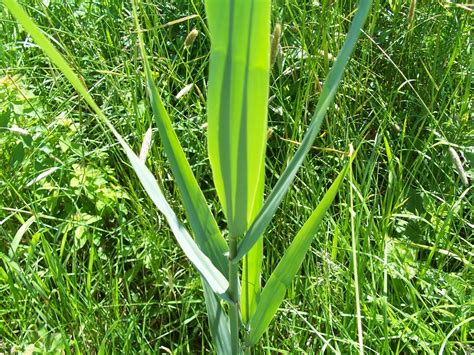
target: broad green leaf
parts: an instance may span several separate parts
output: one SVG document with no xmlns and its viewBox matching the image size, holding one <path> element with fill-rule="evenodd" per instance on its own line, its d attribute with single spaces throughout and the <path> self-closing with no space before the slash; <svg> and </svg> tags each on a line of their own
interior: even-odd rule
<svg viewBox="0 0 474 355">
<path fill-rule="evenodd" d="M 264 163 L 266 140 L 269 81 L 270 23 L 270 0 L 207 0 L 205 4 L 211 38 L 211 48 L 208 97 L 208 148 L 215 186 L 227 220 L 230 235 L 235 236 L 243 235 L 261 207 L 264 187 Z M 259 243 L 250 252 L 243 265 L 241 302 L 242 319 L 247 322 L 249 315 L 253 313 L 260 290 L 260 276 L 263 251 L 263 244 Z"/>
<path fill-rule="evenodd" d="M 318 133 L 324 117 L 335 96 L 339 84 L 343 75 L 346 66 L 352 53 L 370 9 L 372 0 L 361 0 L 357 11 L 354 17 L 349 31 L 344 44 L 339 54 L 335 63 L 329 73 L 325 83 L 311 122 L 300 146 L 268 197 L 258 215 L 239 244 L 237 254 L 233 261 L 237 263 L 242 257 L 246 255 L 260 237 L 270 222 L 274 215 L 285 194 L 289 188 L 298 170 L 311 147 Z"/>
<path fill-rule="evenodd" d="M 197 243 L 203 251 L 209 257 L 222 273 L 227 275 L 228 271 L 228 258 L 225 256 L 228 251 L 228 247 L 226 242 L 219 230 L 216 222 L 207 204 L 203 194 L 197 182 L 174 130 L 169 116 L 164 106 L 153 78 L 150 66 L 144 46 L 141 31 L 135 9 L 135 2 L 133 2 L 134 6 L 134 14 L 136 27 L 139 33 L 139 43 L 141 54 L 144 64 L 148 91 L 159 134 L 176 182 L 182 197 L 184 206 L 192 229 L 196 238 Z"/>
<path fill-rule="evenodd" d="M 84 84 L 82 83 L 64 58 L 54 47 L 29 16 L 15 0 L 4 0 L 4 4 L 23 27 L 51 60 L 61 71 L 96 113 L 102 122 L 104 122 L 114 135 L 126 154 L 143 187 L 157 207 L 164 215 L 173 232 L 179 244 L 186 255 L 216 293 L 224 295 L 228 287 L 228 283 L 226 279 L 210 260 L 199 248 L 195 242 L 181 223 L 165 199 L 155 179 L 152 174 L 146 166 L 137 156 L 114 127 L 94 101 Z"/>
<path fill-rule="evenodd" d="M 260 296 L 259 302 L 255 313 L 250 320 L 250 331 L 247 340 L 249 346 L 255 345 L 267 328 L 283 300 L 287 290 L 300 267 L 315 235 L 326 212 L 334 199 L 348 169 L 355 156 L 354 154 L 348 163 L 340 173 L 328 190 L 316 208 L 300 230 L 287 250 L 266 284 Z"/>
<path fill-rule="evenodd" d="M 208 148 L 215 186 L 228 222 L 229 232 L 232 236 L 242 236 L 253 219 L 254 205 L 262 199 L 264 161 L 266 141 L 268 94 L 269 88 L 270 0 L 207 0 L 205 4 L 211 38 L 211 47 L 208 96 Z"/>
</svg>

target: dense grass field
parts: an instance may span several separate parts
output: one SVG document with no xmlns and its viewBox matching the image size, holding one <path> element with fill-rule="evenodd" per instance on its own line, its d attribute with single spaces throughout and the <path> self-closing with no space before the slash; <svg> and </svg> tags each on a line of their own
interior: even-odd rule
<svg viewBox="0 0 474 355">
<path fill-rule="evenodd" d="M 341 86 L 312 150 L 265 237 L 263 282 L 277 264 L 288 245 L 346 161 L 350 142 L 360 151 L 312 246 L 311 250 L 280 311 L 255 353 L 443 353 L 469 354 L 474 351 L 473 230 L 474 129 L 471 90 L 474 59 L 472 44 L 472 5 L 446 1 L 377 1 L 376 1 Z M 203 353 L 212 351 L 199 276 L 190 266 L 114 140 L 64 78 L 0 4 L 0 353 L 16 352 L 113 353 Z M 22 3 L 83 79 L 96 100 L 137 153 L 141 148 L 145 132 L 152 126 L 153 138 L 147 162 L 175 209 L 185 216 L 151 114 L 129 1 L 26 1 Z M 266 184 L 269 192 L 302 139 L 326 76 L 344 40 L 357 1 L 274 0 L 271 20 L 282 25 L 281 51 L 272 70 Z M 221 228 L 226 225 L 211 178 L 206 142 L 206 87 L 210 43 L 203 4 L 201 0 L 143 0 L 140 16 L 157 83 L 191 165 Z M 193 44 L 185 46 L 186 36 L 194 29 L 200 31 Z"/>
</svg>

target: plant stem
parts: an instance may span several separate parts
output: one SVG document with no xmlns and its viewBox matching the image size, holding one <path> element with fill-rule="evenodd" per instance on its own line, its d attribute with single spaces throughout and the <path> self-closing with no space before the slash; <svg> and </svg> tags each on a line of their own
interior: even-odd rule
<svg viewBox="0 0 474 355">
<path fill-rule="evenodd" d="M 230 305 L 229 315 L 230 321 L 230 326 L 232 353 L 236 355 L 240 353 L 240 345 L 239 332 L 240 326 L 239 303 L 240 296 L 239 291 L 238 264 L 231 263 L 233 259 L 237 253 L 237 236 L 231 236 L 229 240 L 229 294 L 232 301 L 229 305 Z"/>
</svg>

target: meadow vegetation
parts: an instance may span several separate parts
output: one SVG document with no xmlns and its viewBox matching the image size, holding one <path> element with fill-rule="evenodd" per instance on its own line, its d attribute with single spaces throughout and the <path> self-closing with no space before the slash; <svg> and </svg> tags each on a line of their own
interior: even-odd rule
<svg viewBox="0 0 474 355">
<path fill-rule="evenodd" d="M 357 353 L 361 342 L 366 353 L 471 353 L 473 349 L 473 224 L 474 132 L 470 92 L 474 57 L 470 41 L 472 6 L 445 1 L 426 2 L 375 1 L 346 73 L 313 147 L 266 233 L 262 275 L 270 275 L 293 238 L 345 164 L 350 143 L 359 151 L 335 200 L 325 218 L 276 318 L 257 346 L 256 353 L 297 352 Z M 117 143 L 67 81 L 4 8 L 0 9 L 0 352 L 32 350 L 48 352 L 209 352 L 211 341 L 199 278 L 177 245 L 167 225 L 143 190 Z M 185 211 L 152 117 L 130 1 L 111 0 L 106 2 L 23 1 L 23 5 L 81 76 L 95 100 L 138 154 L 150 126 L 153 133 L 146 161 L 178 216 L 185 221 Z M 265 195 L 269 193 L 302 140 L 327 75 L 346 35 L 357 2 L 291 0 L 272 3 L 272 25 L 281 24 L 281 49 L 271 70 Z M 222 230 L 227 226 L 214 186 L 207 151 L 206 101 L 210 42 L 203 1 L 144 1 L 140 4 L 139 17 L 155 81 L 193 171 Z M 189 32 L 197 36 L 190 44 Z"/>
</svg>

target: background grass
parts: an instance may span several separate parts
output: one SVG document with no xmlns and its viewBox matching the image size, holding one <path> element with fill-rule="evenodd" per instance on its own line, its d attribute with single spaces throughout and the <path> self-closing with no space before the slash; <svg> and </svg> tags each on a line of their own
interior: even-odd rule
<svg viewBox="0 0 474 355">
<path fill-rule="evenodd" d="M 471 6 L 457 6 L 447 1 L 419 2 L 412 17 L 409 3 L 394 1 L 377 1 L 317 142 L 265 236 L 264 280 L 268 277 L 294 236 L 343 164 L 343 153 L 351 142 L 360 148 L 356 163 L 325 220 L 279 314 L 258 346 L 258 352 L 357 352 L 358 346 L 354 274 L 358 275 L 364 349 L 372 353 L 436 353 L 446 341 L 446 351 L 465 354 L 473 352 L 473 222 L 474 132 L 470 92 L 473 62 Z M 1 6 L 0 11 L 0 351 L 79 352 L 165 352 L 182 353 L 210 351 L 210 339 L 199 281 L 114 142 L 69 85 Z M 112 0 L 105 2 L 24 1 L 28 10 L 82 76 L 94 97 L 138 153 L 145 132 L 153 123 L 146 95 L 129 1 Z M 273 186 L 303 135 L 318 98 L 320 87 L 343 40 L 356 2 L 310 1 L 274 1 L 273 22 L 283 24 L 282 51 L 272 72 L 269 126 L 272 130 L 267 149 L 267 191 Z M 156 78 L 187 156 L 213 210 L 225 229 L 225 224 L 212 183 L 206 150 L 205 103 L 209 42 L 202 1 L 145 1 L 140 14 Z M 176 210 L 184 217 L 167 162 L 155 133 L 148 162 Z M 200 31 L 195 43 L 185 49 L 185 37 L 194 27 Z M 457 153 L 469 183 L 464 185 L 450 147 Z M 59 168 L 44 179 L 27 186 L 36 176 L 53 167 Z M 195 86 L 179 100 L 175 96 L 187 83 Z"/>
</svg>

